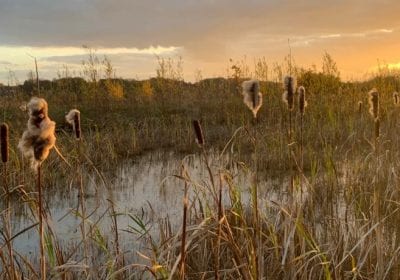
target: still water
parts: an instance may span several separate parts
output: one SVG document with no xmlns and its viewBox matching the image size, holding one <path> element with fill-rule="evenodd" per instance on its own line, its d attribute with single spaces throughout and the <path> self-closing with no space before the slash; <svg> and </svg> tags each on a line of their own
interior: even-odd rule
<svg viewBox="0 0 400 280">
<path fill-rule="evenodd" d="M 160 223 L 167 222 L 173 233 L 178 232 L 182 223 L 182 205 L 184 190 L 184 180 L 174 175 L 181 175 L 182 165 L 190 178 L 189 191 L 190 202 L 195 204 L 199 201 L 208 201 L 212 204 L 212 196 L 206 186 L 211 185 L 204 159 L 201 155 L 178 156 L 173 154 L 162 155 L 154 153 L 150 153 L 137 159 L 133 162 L 121 164 L 110 178 L 104 181 L 100 180 L 98 174 L 85 174 L 84 186 L 85 198 L 85 213 L 89 216 L 85 223 L 86 233 L 94 224 L 105 239 L 112 243 L 115 237 L 110 206 L 112 200 L 116 214 L 120 246 L 127 257 L 132 260 L 137 258 L 137 252 L 145 252 L 148 246 L 133 229 L 140 229 L 129 216 L 139 217 L 146 225 L 155 241 L 159 237 Z M 79 189 L 70 182 L 63 186 L 46 191 L 45 196 L 49 223 L 61 248 L 67 251 L 75 247 L 82 239 L 81 224 L 83 219 L 75 213 L 79 206 Z M 35 263 L 37 259 L 38 245 L 38 236 L 36 228 L 32 228 L 14 239 L 14 249 Z M 231 166 L 230 171 L 236 185 L 241 191 L 243 203 L 249 203 L 250 197 L 248 189 L 254 179 L 253 175 L 245 169 Z M 13 234 L 20 231 L 36 222 L 27 205 L 23 212 L 12 216 Z M 277 198 L 274 189 L 282 185 L 283 182 L 259 179 L 260 201 Z M 220 184 L 218 174 L 229 160 L 220 158 L 216 155 L 212 155 L 209 160 L 216 184 Z M 223 182 L 224 205 L 229 203 L 229 189 Z M 71 258 L 79 261 L 79 252 Z"/>
</svg>

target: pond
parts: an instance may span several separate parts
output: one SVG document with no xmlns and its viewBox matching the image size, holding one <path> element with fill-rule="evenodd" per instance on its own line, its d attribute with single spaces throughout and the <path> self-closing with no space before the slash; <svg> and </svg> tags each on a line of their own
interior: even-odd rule
<svg viewBox="0 0 400 280">
<path fill-rule="evenodd" d="M 140 234 L 134 230 L 144 232 L 132 218 L 137 218 L 145 224 L 147 229 L 156 242 L 159 237 L 159 233 L 163 225 L 169 227 L 173 233 L 178 233 L 182 224 L 183 200 L 185 180 L 179 178 L 183 165 L 189 178 L 189 199 L 194 209 L 206 208 L 207 204 L 199 205 L 206 201 L 213 204 L 211 192 L 205 187 L 211 185 L 209 173 L 202 155 L 193 155 L 185 156 L 172 154 L 150 153 L 137 159 L 133 162 L 126 162 L 117 167 L 114 175 L 111 179 L 99 180 L 98 174 L 85 174 L 84 197 L 85 212 L 88 217 L 85 222 L 86 233 L 91 229 L 98 229 L 103 239 L 113 242 L 115 237 L 111 204 L 112 201 L 117 215 L 117 220 L 119 242 L 126 258 L 133 261 L 137 259 L 137 252 L 146 252 L 149 246 L 145 240 L 139 238 Z M 50 226 L 54 233 L 58 243 L 63 250 L 70 251 L 82 241 L 81 218 L 77 211 L 81 212 L 79 190 L 74 184 L 64 183 L 67 185 L 45 190 L 45 196 L 47 207 L 46 212 Z M 33 228 L 14 238 L 14 249 L 19 253 L 24 255 L 34 263 L 37 263 L 38 241 L 37 229 Z M 234 178 L 235 183 L 241 191 L 242 202 L 250 204 L 250 193 L 249 188 L 254 180 L 253 175 L 239 164 L 230 167 L 230 173 Z M 12 221 L 14 234 L 28 227 L 36 222 L 27 203 L 23 210 L 13 214 Z M 259 200 L 272 199 L 278 199 L 276 189 L 282 186 L 282 181 L 276 180 L 265 180 L 259 179 Z M 226 157 L 221 159 L 216 153 L 211 153 L 209 160 L 216 186 L 220 184 L 218 174 L 224 164 L 231 161 Z M 226 183 L 222 183 L 223 189 L 224 204 L 229 205 L 229 191 Z M 80 262 L 82 253 L 79 249 L 72 259 Z"/>
</svg>

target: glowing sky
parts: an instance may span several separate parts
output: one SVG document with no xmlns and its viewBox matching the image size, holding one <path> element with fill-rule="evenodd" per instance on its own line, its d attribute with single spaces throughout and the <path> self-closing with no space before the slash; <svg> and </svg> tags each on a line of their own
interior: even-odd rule
<svg viewBox="0 0 400 280">
<path fill-rule="evenodd" d="M 326 51 L 334 58 L 344 79 L 359 78 L 376 67 L 379 61 L 395 67 L 400 65 L 400 0 L 299 0 L 295 1 L 283 0 L 157 0 L 138 1 L 134 0 L 0 0 L 0 82 L 7 83 L 10 69 L 22 81 L 26 79 L 29 71 L 34 69 L 32 56 L 37 56 L 41 78 L 54 78 L 65 64 L 78 75 L 82 68 L 81 63 L 88 53 L 80 46 L 85 45 L 95 48 L 99 57 L 107 55 L 117 70 L 117 76 L 129 78 L 146 78 L 154 76 L 157 62 L 155 55 L 166 57 L 182 57 L 185 78 L 192 79 L 197 71 L 201 71 L 203 77 L 224 75 L 230 58 L 238 60 L 246 56 L 251 66 L 253 57 L 265 57 L 268 63 L 281 62 L 288 51 L 288 39 L 290 39 L 293 55 L 297 64 L 307 67 L 313 64 L 320 66 L 322 54 Z"/>
</svg>

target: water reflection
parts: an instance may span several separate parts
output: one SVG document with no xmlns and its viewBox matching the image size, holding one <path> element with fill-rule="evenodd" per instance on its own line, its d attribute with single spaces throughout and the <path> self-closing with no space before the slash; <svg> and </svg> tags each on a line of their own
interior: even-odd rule
<svg viewBox="0 0 400 280">
<path fill-rule="evenodd" d="M 114 202 L 117 218 L 119 239 L 123 251 L 132 258 L 135 258 L 135 251 L 145 250 L 148 245 L 137 239 L 138 235 L 127 232 L 127 230 L 132 231 L 129 226 L 135 226 L 132 220 L 127 214 L 135 215 L 147 223 L 153 236 L 157 236 L 159 229 L 158 220 L 168 220 L 173 231 L 177 231 L 181 225 L 182 215 L 182 205 L 184 181 L 172 175 L 180 175 L 182 163 L 184 165 L 193 183 L 189 188 L 192 201 L 197 196 L 210 198 L 207 192 L 197 192 L 193 190 L 202 190 L 201 186 L 210 185 L 209 175 L 201 155 L 194 155 L 183 157 L 172 154 L 164 155 L 152 153 L 137 159 L 133 162 L 127 162 L 118 167 L 113 175 L 104 176 L 108 178 L 102 182 L 97 174 L 86 174 L 84 189 L 86 214 L 92 213 L 86 223 L 86 232 L 95 223 L 107 240 L 113 240 L 112 221 L 110 206 L 110 201 Z M 65 184 L 51 190 L 46 190 L 47 211 L 51 227 L 54 231 L 56 238 L 63 249 L 72 248 L 82 240 L 82 236 L 80 226 L 82 219 L 76 215 L 79 199 L 79 190 L 69 182 L 65 182 Z M 38 250 L 38 234 L 34 228 L 17 237 L 14 242 L 15 250 L 21 254 L 26 256 L 35 262 L 35 255 Z M 250 197 L 248 188 L 251 184 L 251 174 L 241 171 L 241 169 L 232 167 L 232 171 L 238 188 L 242 190 L 242 201 L 249 201 Z M 29 207 L 24 205 L 25 215 L 13 215 L 13 233 L 18 232 L 36 222 L 30 213 Z M 273 185 L 282 186 L 282 181 L 259 182 L 260 198 L 264 199 L 276 195 Z M 210 158 L 211 168 L 216 175 L 223 165 L 216 154 Z M 228 204 L 228 188 L 224 187 L 225 204 Z M 215 176 L 216 184 L 220 182 Z"/>
</svg>

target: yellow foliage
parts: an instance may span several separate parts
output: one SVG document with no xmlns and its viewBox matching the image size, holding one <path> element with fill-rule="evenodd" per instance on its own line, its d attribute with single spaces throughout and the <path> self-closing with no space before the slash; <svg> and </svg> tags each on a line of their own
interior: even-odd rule
<svg viewBox="0 0 400 280">
<path fill-rule="evenodd" d="M 115 81 L 108 80 L 106 83 L 107 92 L 113 97 L 116 99 L 122 99 L 124 96 L 124 90 L 122 86 L 119 82 Z"/>
<path fill-rule="evenodd" d="M 142 87 L 143 96 L 145 96 L 147 98 L 151 98 L 153 95 L 153 89 L 151 84 L 149 80 L 147 80 L 143 82 Z"/>
</svg>

